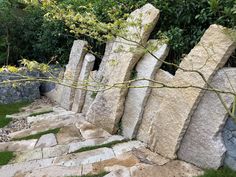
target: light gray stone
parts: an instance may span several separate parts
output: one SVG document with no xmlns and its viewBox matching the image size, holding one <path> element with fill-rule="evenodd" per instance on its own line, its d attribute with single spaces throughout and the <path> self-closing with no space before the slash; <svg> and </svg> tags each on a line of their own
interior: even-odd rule
<svg viewBox="0 0 236 177">
<path fill-rule="evenodd" d="M 18 151 L 33 150 L 35 146 L 36 142 L 37 144 L 37 139 L 34 139 L 30 140 L 26 140 L 18 141 L 2 142 L 0 144 L 0 151 L 16 151 L 16 152 Z"/>
<path fill-rule="evenodd" d="M 153 86 L 158 88 L 152 88 L 151 92 L 146 105 L 145 108 L 141 122 L 140 126 L 138 130 L 137 139 L 145 143 L 149 143 L 149 139 L 151 139 L 149 131 L 151 127 L 151 124 L 152 120 L 156 118 L 157 112 L 164 97 L 166 92 L 166 88 L 159 88 L 157 87 L 162 87 L 162 85 L 156 83 Z M 155 77 L 155 81 L 160 82 L 158 83 L 168 84 L 174 76 L 169 73 L 161 69 L 159 69 L 156 74 Z"/>
<path fill-rule="evenodd" d="M 82 140 L 82 136 L 78 128 L 74 125 L 69 125 L 71 126 L 65 126 L 59 129 L 61 130 L 56 134 L 58 144 L 67 144 L 73 141 L 80 140 Z"/>
<path fill-rule="evenodd" d="M 82 89 L 76 89 L 75 94 L 74 100 L 72 108 L 72 111 L 77 112 L 82 112 L 82 109 L 85 101 L 86 93 L 87 86 L 85 86 L 89 83 L 87 83 L 89 76 L 90 71 L 92 71 L 94 64 L 95 60 L 95 56 L 91 54 L 86 54 L 84 60 L 83 64 L 79 77 L 77 84 L 77 88 L 78 87 Z"/>
<path fill-rule="evenodd" d="M 69 166 L 77 166 L 81 165 L 90 164 L 97 162 L 100 162 L 106 160 L 111 159 L 115 157 L 113 150 L 109 148 L 99 148 L 101 149 L 97 149 L 89 151 L 81 152 L 82 153 L 71 154 L 64 156 L 59 157 L 55 159 L 54 164 L 58 165 Z"/>
<path fill-rule="evenodd" d="M 136 149 L 145 147 L 147 146 L 143 143 L 139 141 L 130 141 L 128 142 L 117 144 L 112 147 L 115 154 L 117 156 L 121 155 L 121 154 L 129 152 L 133 150 L 134 149 Z"/>
<path fill-rule="evenodd" d="M 75 40 L 72 47 L 70 55 L 69 62 L 66 67 L 66 69 L 64 75 L 63 84 L 65 85 L 62 90 L 61 97 L 60 105 L 68 110 L 71 110 L 74 99 L 75 93 L 75 88 L 69 87 L 76 84 L 78 80 L 85 54 L 86 54 L 86 50 L 87 42 L 85 41 L 79 40 Z"/>
<path fill-rule="evenodd" d="M 69 151 L 69 145 L 56 145 L 58 146 L 50 147 L 46 147 L 42 149 L 43 157 L 43 158 L 47 158 L 56 157 L 67 154 Z"/>
<path fill-rule="evenodd" d="M 81 176 L 82 171 L 82 167 L 81 166 L 75 167 L 71 167 L 57 166 L 53 165 L 53 166 L 37 169 L 35 169 L 31 171 L 27 172 L 21 175 L 24 175 L 24 177 L 57 177 L 74 176 Z M 19 175 L 20 177 L 20 174 Z"/>
<path fill-rule="evenodd" d="M 95 91 L 96 89 L 97 83 L 98 83 L 95 77 L 96 77 L 97 71 L 91 71 L 89 75 L 89 79 L 88 80 L 89 86 L 86 88 L 88 89 L 86 93 L 84 105 L 83 106 L 82 113 L 86 115 L 87 112 L 90 106 L 94 100 L 96 96 L 97 92 Z"/>
<path fill-rule="evenodd" d="M 166 93 L 161 104 L 156 116 L 156 119 L 153 119 L 150 134 L 152 138 L 148 144 L 149 144 L 150 149 L 168 158 L 176 158 L 176 152 L 179 148 L 180 143 L 187 129 L 190 119 L 200 100 L 204 92 L 203 90 L 190 87 L 186 89 L 175 88 L 177 89 L 170 88 Z M 232 53 L 235 49 L 235 44 L 230 37 L 225 31 L 227 29 L 217 25 L 211 25 L 206 31 L 200 41 L 181 62 L 180 66 L 182 69 L 178 69 L 170 84 L 175 87 L 194 85 L 201 87 L 206 87 L 207 84 L 197 72 L 187 72 L 190 70 L 196 70 L 200 72 L 204 75 L 206 81 L 210 82 L 212 78 L 218 69 L 224 66 L 224 65 Z M 188 71 L 181 70 L 183 69 Z"/>
<path fill-rule="evenodd" d="M 11 164 L 0 167 L 0 171 L 1 177 L 14 177 L 17 172 L 19 173 L 23 173 L 31 170 L 46 167 L 51 166 L 53 163 L 53 158 L 49 159 L 46 159 L 36 160 L 25 162 L 18 163 L 14 164 Z"/>
<path fill-rule="evenodd" d="M 43 148 L 44 147 L 49 147 L 57 145 L 57 141 L 55 135 L 53 133 L 49 133 L 51 134 L 42 135 L 39 139 L 35 147 L 37 148 L 39 147 Z"/>
<path fill-rule="evenodd" d="M 224 156 L 226 149 L 222 137 L 222 129 L 225 124 L 227 117 L 228 117 L 227 112 L 217 95 L 211 91 L 207 91 L 202 98 L 197 108 L 192 116 L 188 129 L 182 141 L 180 148 L 178 152 L 178 157 L 183 160 L 204 168 L 211 168 L 218 169 L 222 164 Z M 220 90 L 229 91 L 233 91 L 236 87 L 236 68 L 224 68 L 219 70 L 212 80 L 211 85 L 215 88 Z M 227 107 L 230 107 L 234 100 L 234 96 L 227 94 L 222 95 L 222 97 Z"/>
<path fill-rule="evenodd" d="M 143 114 L 151 89 L 149 86 L 153 84 L 151 81 L 145 80 L 140 80 L 131 83 L 131 87 L 128 92 L 125 102 L 124 114 L 123 114 L 121 122 L 122 122 L 122 132 L 124 136 L 130 139 L 134 138 L 136 136 Z M 151 46 L 155 47 L 155 49 L 153 53 L 155 56 L 154 58 L 151 54 L 148 53 L 138 62 L 136 67 L 135 70 L 137 73 L 137 79 L 143 79 L 141 78 L 149 79 L 153 80 L 157 71 L 161 66 L 167 55 L 169 50 L 168 46 L 165 44 L 158 44 L 158 40 L 150 40 L 149 42 Z M 155 59 L 156 56 L 160 60 Z M 139 88 L 143 86 L 147 86 L 143 88 Z"/>
<path fill-rule="evenodd" d="M 145 45 L 150 34 L 156 24 L 159 17 L 159 10 L 154 7 L 150 4 L 146 4 L 145 6 L 132 12 L 130 16 L 127 20 L 128 23 L 133 22 L 140 20 L 141 26 L 136 26 L 128 25 L 127 29 L 124 30 L 124 34 L 120 34 L 125 37 L 123 38 L 117 37 L 114 42 L 111 51 L 111 53 L 107 59 L 104 68 L 104 74 L 103 78 L 102 83 L 108 85 L 112 85 L 118 82 L 121 83 L 130 79 L 131 70 L 133 69 L 135 65 L 142 56 L 144 52 L 137 45 L 137 43 L 141 43 Z M 118 129 L 118 123 L 123 113 L 125 97 L 127 93 L 127 89 L 122 88 L 113 88 L 108 90 L 98 93 L 94 101 L 90 107 L 86 116 L 87 120 L 98 126 L 103 128 L 110 133 L 115 133 Z"/>
<path fill-rule="evenodd" d="M 14 163 L 24 162 L 27 161 L 38 160 L 43 158 L 42 154 L 42 150 L 38 148 L 38 149 L 27 151 L 21 152 L 18 154 L 17 155 L 15 159 L 14 158 Z"/>
</svg>

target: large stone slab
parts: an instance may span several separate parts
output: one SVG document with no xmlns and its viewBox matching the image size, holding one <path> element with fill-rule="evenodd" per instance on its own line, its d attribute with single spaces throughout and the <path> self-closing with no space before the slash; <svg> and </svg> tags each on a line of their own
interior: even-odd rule
<svg viewBox="0 0 236 177">
<path fill-rule="evenodd" d="M 137 43 L 141 43 L 145 45 L 150 34 L 157 22 L 159 15 L 159 10 L 154 7 L 150 4 L 146 4 L 145 6 L 132 12 L 130 16 L 127 21 L 128 25 L 127 29 L 123 30 L 126 32 L 121 36 L 125 38 L 118 37 L 114 42 L 109 56 L 106 60 L 104 71 L 103 73 L 104 75 L 102 83 L 107 85 L 111 85 L 129 80 L 130 78 L 131 71 L 134 67 L 143 54 L 143 52 L 137 44 Z M 118 123 L 123 113 L 125 97 L 127 93 L 127 88 L 113 88 L 103 92 L 99 92 L 96 97 L 94 101 L 90 107 L 87 114 L 87 120 L 103 128 L 111 133 L 115 133 L 118 128 Z M 128 23 L 140 21 L 141 26 L 135 26 Z"/>
<path fill-rule="evenodd" d="M 84 60 L 82 68 L 80 74 L 77 84 L 77 88 L 78 87 L 82 89 L 76 89 L 75 94 L 74 100 L 72 108 L 72 111 L 77 112 L 82 112 L 82 109 L 85 101 L 86 93 L 87 86 L 86 85 L 90 83 L 87 83 L 89 76 L 90 71 L 92 71 L 94 64 L 95 60 L 95 56 L 91 54 L 86 54 Z"/>
<path fill-rule="evenodd" d="M 67 86 L 63 86 L 61 97 L 60 105 L 68 110 L 71 110 L 74 99 L 75 93 L 75 88 L 70 86 L 76 86 L 82 66 L 82 65 L 86 51 L 87 42 L 85 41 L 79 40 L 75 40 L 72 47 L 70 55 L 69 62 L 66 67 L 65 74 L 64 72 L 63 84 Z"/>
<path fill-rule="evenodd" d="M 35 146 L 36 142 L 37 144 L 37 139 L 34 139 L 30 140 L 26 140 L 18 141 L 2 142 L 0 144 L 0 151 L 18 151 L 33 150 Z"/>
<path fill-rule="evenodd" d="M 46 159 L 36 160 L 25 162 L 18 163 L 14 164 L 11 164 L 0 167 L 0 171 L 1 177 L 14 177 L 16 173 L 23 173 L 32 170 L 45 167 L 51 166 L 53 163 L 53 158 L 49 159 Z"/>
<path fill-rule="evenodd" d="M 82 111 L 82 113 L 86 115 L 87 112 L 90 106 L 94 100 L 96 96 L 97 92 L 95 91 L 96 89 L 97 83 L 98 83 L 96 79 L 96 77 L 97 71 L 91 71 L 89 75 L 88 81 L 89 85 L 88 87 L 87 85 L 87 90 L 84 103 Z"/>
<path fill-rule="evenodd" d="M 152 120 L 156 118 L 157 112 L 163 99 L 163 98 L 165 95 L 166 88 L 158 88 L 159 87 L 161 87 L 161 85 L 156 83 L 153 86 L 157 88 L 152 88 L 150 95 L 146 104 L 145 108 L 141 122 L 137 135 L 137 139 L 145 143 L 148 143 L 150 138 L 151 138 L 150 135 L 149 131 L 151 127 L 151 124 Z M 155 77 L 155 81 L 160 82 L 158 83 L 168 84 L 174 76 L 169 73 L 161 69 L 159 69 L 156 74 Z"/>
<path fill-rule="evenodd" d="M 151 90 L 150 86 L 153 84 L 151 81 L 145 80 L 139 80 L 141 81 L 136 81 L 132 83 L 131 82 L 131 87 L 128 92 L 128 94 L 126 98 L 125 103 L 124 113 L 122 117 L 122 132 L 124 136 L 131 139 L 135 137 L 142 119 L 143 114 L 148 98 L 150 94 Z M 144 78 L 147 79 L 154 79 L 157 71 L 161 66 L 167 55 L 169 50 L 168 46 L 165 44 L 158 44 L 158 40 L 153 40 L 149 41 L 153 47 L 155 47 L 154 53 L 155 57 L 150 54 L 148 53 L 138 62 L 136 67 L 135 70 L 137 73 L 136 79 L 140 79 Z M 155 59 L 156 56 L 160 60 Z M 147 86 L 143 88 L 142 89 L 143 86 Z"/>
<path fill-rule="evenodd" d="M 53 133 L 49 133 L 49 134 L 42 135 L 39 139 L 36 145 L 35 146 L 36 148 L 51 147 L 57 145 L 57 142 L 56 137 Z"/>
<path fill-rule="evenodd" d="M 176 89 L 171 88 L 167 91 L 159 110 L 156 117 L 152 122 L 152 126 L 150 132 L 151 137 L 153 137 L 149 143 L 149 147 L 154 151 L 159 153 L 164 156 L 171 158 L 176 158 L 176 152 L 179 148 L 180 143 L 187 128 L 191 117 L 204 92 L 203 90 L 190 87 L 185 89 L 176 88 Z M 213 76 L 218 69 L 224 66 L 224 65 L 232 53 L 235 49 L 235 44 L 225 31 L 226 29 L 221 26 L 215 25 L 211 25 L 206 31 L 200 41 L 182 61 L 180 65 L 185 71 L 178 69 L 170 85 L 177 87 L 195 85 L 199 87 L 206 87 L 206 84 L 200 75 L 196 72 L 189 72 L 185 70 L 196 70 L 200 72 L 204 75 L 206 81 L 210 82 Z"/>
<path fill-rule="evenodd" d="M 211 91 L 207 91 L 204 95 L 199 104 L 191 119 L 188 129 L 182 141 L 180 148 L 178 152 L 178 157 L 183 160 L 204 168 L 213 168 L 217 169 L 221 166 L 224 159 L 224 155 L 226 150 L 222 137 L 222 130 L 228 116 L 226 110 L 216 94 Z M 232 91 L 236 89 L 236 68 L 224 68 L 219 70 L 212 80 L 211 84 L 214 88 L 226 91 Z M 234 96 L 227 94 L 221 94 L 222 98 L 229 109 L 234 100 Z"/>
</svg>

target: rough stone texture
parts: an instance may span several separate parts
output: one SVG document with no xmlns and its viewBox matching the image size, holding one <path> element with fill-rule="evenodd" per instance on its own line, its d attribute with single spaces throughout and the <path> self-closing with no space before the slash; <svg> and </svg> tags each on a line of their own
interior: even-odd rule
<svg viewBox="0 0 236 177">
<path fill-rule="evenodd" d="M 79 129 L 81 134 L 84 139 L 92 139 L 106 137 L 112 136 L 109 133 L 101 128 L 97 127 L 94 125 L 88 122 L 84 121 L 83 122 L 77 123 L 76 122 L 76 127 Z"/>
<path fill-rule="evenodd" d="M 124 136 L 130 139 L 134 138 L 136 135 L 140 124 L 142 119 L 143 114 L 151 89 L 150 87 L 147 87 L 143 88 L 130 88 L 127 95 L 125 102 L 124 114 L 123 114 L 121 122 L 122 122 L 122 132 Z M 151 45 L 155 47 L 155 49 L 153 53 L 159 60 L 158 60 L 150 54 L 148 53 L 138 62 L 136 67 L 135 70 L 137 74 L 136 78 L 139 79 L 144 78 L 153 80 L 157 71 L 161 66 L 167 55 L 169 50 L 168 46 L 165 44 L 161 45 L 160 43 L 159 45 L 157 40 L 153 40 L 149 41 Z M 131 87 L 135 87 L 150 86 L 152 85 L 152 82 L 145 80 L 142 80 L 131 83 Z"/>
<path fill-rule="evenodd" d="M 110 143 L 116 141 L 120 141 L 124 140 L 124 138 L 120 136 L 116 135 L 106 138 L 100 138 L 92 139 L 88 139 L 84 141 L 74 142 L 69 144 L 69 153 L 74 152 L 82 148 L 92 146 L 105 144 Z"/>
<path fill-rule="evenodd" d="M 24 162 L 27 161 L 38 160 L 43 158 L 42 151 L 41 149 L 36 149 L 34 150 L 21 152 L 17 154 L 16 158 L 14 159 L 14 163 Z"/>
<path fill-rule="evenodd" d="M 80 89 L 76 89 L 75 94 L 74 100 L 72 108 L 72 111 L 77 112 L 82 112 L 82 109 L 85 101 L 86 93 L 87 86 L 85 85 L 89 84 L 87 83 L 89 76 L 90 71 L 93 69 L 94 64 L 95 60 L 95 56 L 91 54 L 86 54 L 84 60 L 82 68 L 78 79 L 77 86 L 78 87 L 82 88 Z M 84 84 L 85 86 L 83 86 Z"/>
<path fill-rule="evenodd" d="M 69 86 L 63 86 L 63 88 L 61 96 L 61 100 L 60 105 L 70 111 L 74 100 L 75 92 L 75 88 L 69 87 L 67 87 L 77 83 L 82 66 L 82 65 L 86 51 L 87 42 L 85 41 L 79 40 L 75 40 L 72 47 L 70 55 L 69 62 L 66 67 L 66 69 L 64 75 L 63 84 L 67 85 Z"/>
<path fill-rule="evenodd" d="M 36 160 L 25 162 L 13 164 L 11 164 L 0 167 L 0 171 L 1 177 L 14 177 L 14 175 L 18 172 L 22 173 L 35 169 L 51 166 L 53 162 L 54 159 L 52 158 L 50 159 L 46 159 Z"/>
<path fill-rule="evenodd" d="M 103 92 L 99 92 L 96 97 L 94 101 L 90 107 L 86 116 L 87 120 L 91 122 L 97 126 L 102 127 L 110 133 L 115 133 L 118 128 L 118 123 L 123 113 L 125 97 L 127 93 L 127 89 L 116 88 L 112 88 Z M 122 38 L 116 38 L 111 50 L 111 53 L 107 59 L 104 68 L 104 75 L 102 83 L 106 84 L 111 85 L 118 82 L 123 82 L 129 80 L 131 72 L 135 65 L 141 57 L 143 52 L 138 47 L 135 42 L 128 41 Z M 130 40 L 140 43 L 145 44 L 150 34 L 157 22 L 159 15 L 159 10 L 158 10 L 150 4 L 146 4 L 145 6 L 132 12 L 130 16 L 127 21 L 130 22 L 138 20 L 142 21 L 141 22 L 141 27 L 128 26 L 125 32 L 124 37 L 126 37 Z M 121 51 L 118 50 L 121 49 Z"/>
<path fill-rule="evenodd" d="M 73 167 L 55 166 L 51 166 L 49 167 L 37 169 L 27 172 L 23 174 L 20 174 L 19 172 L 18 176 L 16 175 L 15 177 L 58 177 L 75 176 L 81 176 L 82 168 L 81 166 L 77 167 Z M 22 175 L 24 176 L 19 176 Z"/>
<path fill-rule="evenodd" d="M 165 95 L 166 88 L 157 88 L 162 86 L 161 85 L 155 84 L 153 85 L 157 87 L 152 89 L 146 105 L 145 108 L 141 122 L 140 126 L 138 130 L 137 139 L 144 142 L 144 143 L 148 143 L 149 139 L 151 138 L 150 135 L 149 131 L 151 127 L 151 124 L 152 120 L 156 118 L 157 112 L 163 99 L 163 98 Z M 156 81 L 164 84 L 168 84 L 174 76 L 169 73 L 161 69 L 159 69 L 156 74 L 155 79 Z"/>
<path fill-rule="evenodd" d="M 67 154 L 69 150 L 69 145 L 56 145 L 58 146 L 50 147 L 46 147 L 42 149 L 43 157 L 43 158 L 47 158 L 56 157 Z"/>
<path fill-rule="evenodd" d="M 161 104 L 156 117 L 152 122 L 152 126 L 150 131 L 151 139 L 148 146 L 154 151 L 157 152 L 166 157 L 172 158 L 176 158 L 176 152 L 179 148 L 180 143 L 188 126 L 190 119 L 202 96 L 204 91 L 200 89 L 193 88 L 183 89 L 174 89 L 170 88 L 166 93 L 164 100 Z M 224 66 L 229 57 L 235 49 L 235 44 L 225 32 L 226 29 L 221 26 L 211 25 L 206 31 L 200 41 L 183 60 L 180 65 L 180 67 L 186 70 L 198 70 L 205 76 L 206 81 L 210 81 L 217 70 Z M 206 84 L 198 73 L 194 72 L 185 72 L 179 68 L 170 84 L 177 87 L 181 86 L 196 85 L 200 87 L 205 87 Z"/>
<path fill-rule="evenodd" d="M 42 93 L 42 94 L 46 96 L 52 100 L 58 103 L 59 104 L 60 104 L 62 93 L 64 87 L 63 86 L 59 84 L 55 84 L 55 88 L 50 91 Z M 57 79 L 60 81 L 58 82 L 62 82 L 64 77 L 64 72 L 66 71 L 62 70 L 61 71 L 58 76 Z"/>
<path fill-rule="evenodd" d="M 37 141 L 36 139 L 31 139 L 33 140 L 28 140 L 16 141 L 4 142 L 0 143 L 0 151 L 19 151 L 30 150 L 34 149 L 34 147 Z"/>
<path fill-rule="evenodd" d="M 101 149 L 90 150 L 92 151 L 87 151 L 75 154 L 71 154 L 64 156 L 59 157 L 55 159 L 54 164 L 58 165 L 69 166 L 76 166 L 93 163 L 103 161 L 109 159 L 116 157 L 115 156 L 112 149 L 108 148 L 99 148 Z"/>
<path fill-rule="evenodd" d="M 236 125 L 232 118 L 229 117 L 228 120 L 227 120 L 223 130 L 223 136 L 224 144 L 226 148 L 226 153 L 224 161 L 224 165 L 225 165 L 236 171 L 236 138 Z"/>
<path fill-rule="evenodd" d="M 178 154 L 179 159 L 183 160 L 204 168 L 211 168 L 218 169 L 222 165 L 224 157 L 225 151 L 226 151 L 222 137 L 222 129 L 225 124 L 227 117 L 228 117 L 227 112 L 217 95 L 211 91 L 207 91 L 202 98 L 197 108 L 192 116 L 191 121 L 188 128 L 186 133 L 182 141 Z M 232 90 L 236 88 L 236 68 L 224 68 L 219 70 L 212 80 L 211 85 L 215 88 L 221 90 L 235 92 Z M 222 97 L 227 107 L 230 107 L 234 100 L 234 96 L 227 94 L 222 95 Z"/>
<path fill-rule="evenodd" d="M 86 115 L 87 112 L 90 106 L 94 100 L 96 96 L 97 93 L 93 91 L 90 90 L 96 90 L 96 87 L 95 87 L 97 84 L 95 76 L 96 76 L 97 71 L 91 71 L 89 75 L 88 82 L 90 86 L 87 87 L 88 90 L 87 90 L 84 103 L 82 111 L 82 113 Z"/>
<path fill-rule="evenodd" d="M 133 150 L 133 149 L 137 149 L 142 148 L 147 146 L 139 141 L 130 141 L 128 142 L 117 144 L 112 147 L 115 154 L 117 156 L 121 155 L 121 154 L 129 152 Z"/>
<path fill-rule="evenodd" d="M 31 116 L 27 117 L 27 122 L 29 123 L 33 123 L 38 122 L 44 120 L 64 120 L 69 118 L 70 116 L 75 115 L 75 113 L 71 111 L 68 111 L 60 107 L 54 107 L 52 110 L 54 111 L 49 113 L 43 114 L 42 114 L 35 116 Z"/>
<path fill-rule="evenodd" d="M 137 148 L 139 149 L 134 148 L 133 150 L 132 148 L 132 154 L 133 154 L 138 158 L 140 162 L 152 165 L 163 165 L 169 162 L 170 160 L 159 155 L 159 154 L 152 152 L 146 148 L 144 147 L 139 148 L 141 147 Z"/>
<path fill-rule="evenodd" d="M 177 161 L 172 161 L 162 166 L 154 166 L 143 164 L 138 165 L 130 168 L 130 173 L 132 177 L 190 177 L 199 176 L 203 174 L 203 171 L 200 169 L 192 165 L 182 161 L 179 161 L 175 160 Z"/>
<path fill-rule="evenodd" d="M 57 141 L 55 135 L 53 133 L 49 133 L 51 134 L 42 135 L 39 139 L 35 147 L 37 148 L 39 147 L 43 148 L 44 147 L 49 147 L 57 145 Z"/>
<path fill-rule="evenodd" d="M 59 132 L 57 134 L 57 136 L 56 134 L 58 144 L 64 144 L 69 143 L 76 140 L 81 140 L 82 138 L 82 136 L 79 130 L 75 125 L 70 125 L 72 126 L 66 126 L 61 128 Z"/>
<path fill-rule="evenodd" d="M 25 81 L 27 82 L 15 83 L 9 83 L 1 84 L 0 87 L 0 103 L 2 104 L 6 104 L 23 101 L 32 101 L 36 99 L 40 98 L 40 90 L 39 92 L 40 83 L 36 81 Z M 21 77 L 17 74 L 6 72 L 1 72 L 0 75 L 0 82 L 10 80 L 19 80 L 24 78 L 22 77 Z M 25 73 L 19 73 L 22 74 L 24 76 L 38 77 L 38 73 L 33 73 L 27 72 Z"/>
</svg>

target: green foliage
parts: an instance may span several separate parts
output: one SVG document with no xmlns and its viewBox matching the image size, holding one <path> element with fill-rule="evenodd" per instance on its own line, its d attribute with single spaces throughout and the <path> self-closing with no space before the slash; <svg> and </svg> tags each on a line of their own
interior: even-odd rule
<svg viewBox="0 0 236 177">
<path fill-rule="evenodd" d="M 43 135 L 51 133 L 56 134 L 60 131 L 60 128 L 54 128 L 56 129 L 52 129 L 42 132 L 41 132 L 24 137 L 11 139 L 14 141 L 28 140 L 31 139 L 38 139 Z"/>
<path fill-rule="evenodd" d="M 208 170 L 206 170 L 204 174 L 205 175 L 198 176 L 201 177 L 236 177 L 236 172 L 230 169 L 225 167 L 226 168 L 222 168 L 218 170 L 212 170 L 214 169 Z"/>
<path fill-rule="evenodd" d="M 43 111 L 30 114 L 29 116 L 36 116 L 45 114 L 53 112 L 53 110 L 49 110 L 47 111 Z"/>
<path fill-rule="evenodd" d="M 6 118 L 6 115 L 15 114 L 13 113 L 17 113 L 21 110 L 19 109 L 30 104 L 29 102 L 16 102 L 18 103 L 6 104 L 0 104 L 0 128 L 4 127 L 5 126 L 10 123 L 12 119 Z"/>
<path fill-rule="evenodd" d="M 81 152 L 88 151 L 100 148 L 104 148 L 105 147 L 110 148 L 115 145 L 123 142 L 126 142 L 126 140 L 116 140 L 118 141 L 113 141 L 109 143 L 99 145 L 91 146 L 83 147 L 78 150 L 72 153 L 77 153 Z"/>
<path fill-rule="evenodd" d="M 0 152 L 0 166 L 8 164 L 10 160 L 12 160 L 15 156 L 13 152 L 7 151 L 2 151 L 4 152 Z"/>
</svg>

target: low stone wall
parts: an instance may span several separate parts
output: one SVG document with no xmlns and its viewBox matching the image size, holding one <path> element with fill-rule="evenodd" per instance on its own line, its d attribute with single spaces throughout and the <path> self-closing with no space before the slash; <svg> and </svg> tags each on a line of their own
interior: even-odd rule
<svg viewBox="0 0 236 177">
<path fill-rule="evenodd" d="M 25 81 L 27 82 L 4 83 L 0 84 L 0 104 L 7 104 L 22 101 L 31 101 L 40 98 L 40 90 L 39 92 L 40 83 L 35 81 Z M 9 80 L 18 80 L 22 78 L 19 74 L 10 73 L 6 72 L 2 72 L 1 74 L 0 72 L 0 82 L 3 82 Z M 27 73 L 27 75 L 32 76 L 36 76 L 39 74 L 37 73 Z"/>
</svg>

